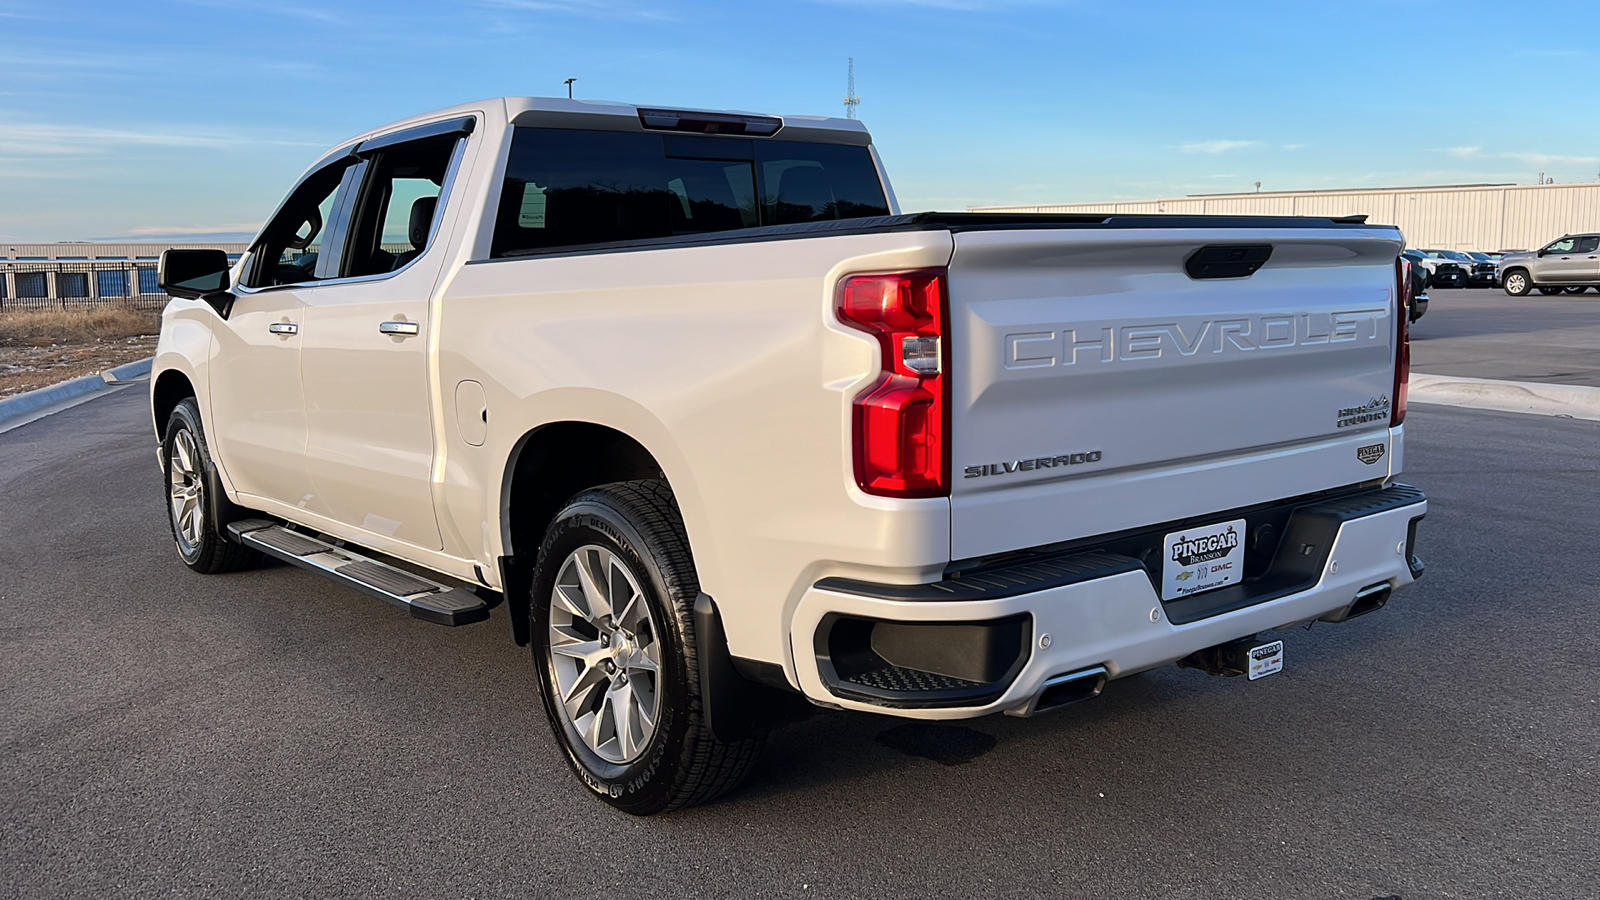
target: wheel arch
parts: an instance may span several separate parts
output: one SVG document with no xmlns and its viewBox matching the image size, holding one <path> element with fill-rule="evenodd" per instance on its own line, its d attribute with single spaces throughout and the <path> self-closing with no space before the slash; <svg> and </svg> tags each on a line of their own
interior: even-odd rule
<svg viewBox="0 0 1600 900">
<path fill-rule="evenodd" d="M 662 479 L 677 492 L 680 486 L 672 479 L 658 454 L 628 432 L 599 422 L 569 419 L 544 423 L 529 430 L 514 444 L 506 462 L 500 489 L 499 514 L 503 555 L 499 560 L 502 583 L 511 615 L 514 637 L 519 645 L 528 643 L 526 608 L 533 564 L 545 531 L 567 500 L 581 491 L 607 483 L 639 479 Z"/>
<path fill-rule="evenodd" d="M 175 407 L 185 398 L 198 396 L 192 380 L 182 370 L 170 368 L 160 372 L 153 381 L 151 392 L 151 405 L 153 425 L 158 441 L 164 438 L 167 423 Z"/>
</svg>

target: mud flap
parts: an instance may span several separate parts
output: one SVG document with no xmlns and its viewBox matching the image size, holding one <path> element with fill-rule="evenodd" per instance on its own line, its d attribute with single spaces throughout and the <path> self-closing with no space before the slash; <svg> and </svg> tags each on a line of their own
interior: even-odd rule
<svg viewBox="0 0 1600 900">
<path fill-rule="evenodd" d="M 701 592 L 695 601 L 694 616 L 702 707 L 709 727 L 718 741 L 732 743 L 766 732 L 779 725 L 803 716 L 809 712 L 810 706 L 799 693 L 782 690 L 749 680 L 737 671 L 732 661 L 719 612 L 713 599 Z"/>
</svg>

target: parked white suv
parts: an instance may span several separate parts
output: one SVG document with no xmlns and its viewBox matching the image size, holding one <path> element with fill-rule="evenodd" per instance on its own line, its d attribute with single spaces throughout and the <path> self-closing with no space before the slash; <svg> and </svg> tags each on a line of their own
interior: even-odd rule
<svg viewBox="0 0 1600 900">
<path fill-rule="evenodd" d="M 802 703 L 929 719 L 1032 713 L 1097 695 L 1107 680 L 1175 662 L 1252 679 L 1281 669 L 1284 643 L 1266 633 L 1311 620 L 1338 622 L 1376 609 L 1423 572 L 1412 550 L 1426 498 L 1402 483 L 1409 280 L 1398 231 L 1347 218 L 901 214 L 867 133 L 857 122 L 510 97 L 443 110 L 350 138 L 312 165 L 231 272 L 220 251 L 169 251 L 161 262 L 166 308 L 151 396 L 178 555 L 196 572 L 235 570 L 268 553 L 447 625 L 499 616 L 533 652 L 549 721 L 576 774 L 602 799 L 641 814 L 708 800 L 749 772 L 765 731 Z"/>
</svg>

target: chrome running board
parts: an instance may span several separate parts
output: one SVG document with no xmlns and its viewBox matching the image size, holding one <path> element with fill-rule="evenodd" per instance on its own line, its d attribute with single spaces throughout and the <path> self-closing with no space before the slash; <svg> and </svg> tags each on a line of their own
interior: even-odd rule
<svg viewBox="0 0 1600 900">
<path fill-rule="evenodd" d="M 396 606 L 408 609 L 414 617 L 438 624 L 456 626 L 488 619 L 488 607 L 481 598 L 466 588 L 449 586 L 375 560 L 317 538 L 264 519 L 247 519 L 228 524 L 228 531 L 235 540 L 262 553 L 317 573 Z"/>
</svg>

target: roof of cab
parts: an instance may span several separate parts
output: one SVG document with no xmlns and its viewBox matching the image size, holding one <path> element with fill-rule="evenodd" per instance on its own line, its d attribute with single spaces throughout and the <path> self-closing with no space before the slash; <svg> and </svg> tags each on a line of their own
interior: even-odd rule
<svg viewBox="0 0 1600 900">
<path fill-rule="evenodd" d="M 503 114 L 505 123 L 544 124 L 557 127 L 596 127 L 606 129 L 644 130 L 639 117 L 640 106 L 621 102 L 540 97 L 499 97 L 461 104 L 412 116 L 360 133 L 340 142 L 339 146 L 405 127 L 471 113 L 490 115 Z M 785 131 L 836 132 L 836 138 L 852 143 L 867 143 L 869 139 L 864 125 L 859 120 L 821 116 L 777 116 L 740 110 L 717 110 L 661 105 L 642 108 L 736 116 L 755 116 L 780 119 L 783 124 L 780 134 Z"/>
</svg>

